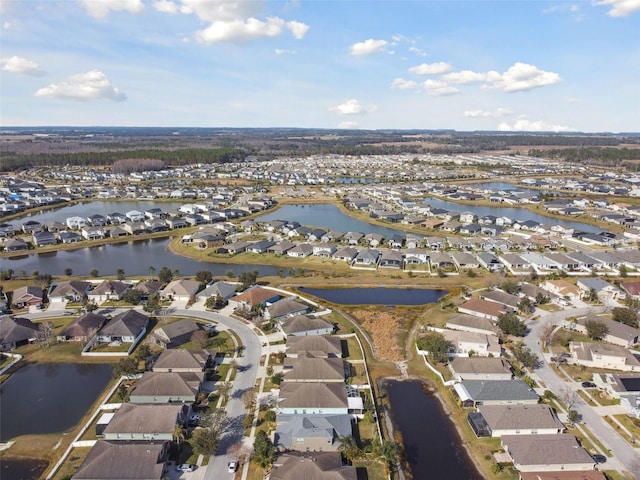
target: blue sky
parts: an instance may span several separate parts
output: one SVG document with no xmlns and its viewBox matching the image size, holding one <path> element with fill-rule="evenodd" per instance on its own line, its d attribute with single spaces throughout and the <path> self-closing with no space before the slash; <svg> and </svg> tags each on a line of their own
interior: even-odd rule
<svg viewBox="0 0 640 480">
<path fill-rule="evenodd" d="M 5 126 L 98 126 L 273 127 L 329 128 L 619 132 L 640 131 L 640 0 L 546 1 L 302 0 L 294 1 L 168 0 L 0 0 L 0 125 Z"/>
</svg>

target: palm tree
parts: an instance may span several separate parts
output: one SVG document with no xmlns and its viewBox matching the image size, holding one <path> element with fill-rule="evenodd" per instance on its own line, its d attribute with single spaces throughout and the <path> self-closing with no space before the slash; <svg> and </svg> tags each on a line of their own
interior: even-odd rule
<svg viewBox="0 0 640 480">
<path fill-rule="evenodd" d="M 180 449 L 180 442 L 185 440 L 186 436 L 185 430 L 183 426 L 179 424 L 176 424 L 174 428 L 173 434 L 173 438 L 175 439 L 178 446 L 179 451 Z"/>
<path fill-rule="evenodd" d="M 338 438 L 339 445 L 338 450 L 347 460 L 352 461 L 357 458 L 361 455 L 361 451 L 352 435 L 346 435 Z"/>
<path fill-rule="evenodd" d="M 380 441 L 376 439 L 374 442 L 373 454 L 383 462 L 388 472 L 391 473 L 399 462 L 400 458 L 400 452 L 398 446 L 394 443 L 387 440 Z"/>
<path fill-rule="evenodd" d="M 221 382 L 217 387 L 217 393 L 221 396 L 219 397 L 224 398 L 225 402 L 227 401 L 230 392 L 233 386 L 231 382 Z"/>
</svg>

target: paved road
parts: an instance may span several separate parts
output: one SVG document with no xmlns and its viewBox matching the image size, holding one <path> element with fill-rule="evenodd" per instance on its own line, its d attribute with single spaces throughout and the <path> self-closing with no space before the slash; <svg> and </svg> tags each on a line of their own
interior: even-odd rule
<svg viewBox="0 0 640 480">
<path fill-rule="evenodd" d="M 242 356 L 237 358 L 238 369 L 225 410 L 230 420 L 229 426 L 215 455 L 211 457 L 204 476 L 204 480 L 214 480 L 233 477 L 227 470 L 227 463 L 231 460 L 238 460 L 235 456 L 229 453 L 229 449 L 237 448 L 245 440 L 243 422 L 246 412 L 242 398 L 243 393 L 254 388 L 258 373 L 262 351 L 261 342 L 255 331 L 242 322 L 218 313 L 177 309 L 173 314 L 183 316 L 191 316 L 210 321 L 217 322 L 234 331 L 240 339 L 244 347 Z"/>
<path fill-rule="evenodd" d="M 608 448 L 613 455 L 602 468 L 610 470 L 625 470 L 633 472 L 638 468 L 638 451 L 631 446 L 590 406 L 579 397 L 573 407 L 582 417 L 583 421 L 594 436 Z M 530 322 L 530 331 L 524 340 L 525 344 L 542 359 L 545 358 L 539 339 L 540 332 L 549 321 L 558 326 L 566 318 L 572 316 L 581 316 L 591 313 L 599 313 L 605 311 L 606 306 L 591 306 L 587 307 L 574 308 L 556 312 L 542 312 L 538 320 Z M 566 380 L 565 376 L 559 376 L 558 371 L 546 360 L 543 365 L 534 371 L 533 378 L 540 381 L 547 388 L 557 394 L 563 391 L 567 386 L 573 390 L 581 389 L 580 383 Z M 640 480 L 640 471 L 635 476 Z"/>
</svg>

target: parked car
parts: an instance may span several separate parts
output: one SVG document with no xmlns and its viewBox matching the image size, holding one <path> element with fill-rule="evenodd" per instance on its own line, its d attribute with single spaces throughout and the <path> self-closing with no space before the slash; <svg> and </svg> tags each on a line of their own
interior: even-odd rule
<svg viewBox="0 0 640 480">
<path fill-rule="evenodd" d="M 238 462 L 236 461 L 229 461 L 227 467 L 228 465 L 228 472 L 231 473 L 235 473 L 237 470 L 238 466 Z"/>
<path fill-rule="evenodd" d="M 182 464 L 177 466 L 176 469 L 177 471 L 182 472 L 193 472 L 196 468 L 196 466 L 195 465 L 186 463 L 187 464 Z"/>
<path fill-rule="evenodd" d="M 593 382 L 585 381 L 586 382 L 582 382 L 581 385 L 584 388 L 596 388 L 596 386 Z"/>
<path fill-rule="evenodd" d="M 606 463 L 607 459 L 606 456 L 598 454 L 594 454 L 596 455 L 592 455 L 593 460 L 597 463 L 599 464 Z"/>
</svg>

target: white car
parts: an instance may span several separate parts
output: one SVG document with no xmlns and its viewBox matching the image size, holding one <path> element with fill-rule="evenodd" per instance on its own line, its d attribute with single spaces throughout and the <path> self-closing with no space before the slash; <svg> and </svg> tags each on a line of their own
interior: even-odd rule
<svg viewBox="0 0 640 480">
<path fill-rule="evenodd" d="M 228 472 L 230 473 L 234 473 L 237 471 L 238 465 L 237 461 L 229 461 L 227 467 L 228 465 Z"/>
<path fill-rule="evenodd" d="M 196 467 L 195 465 L 186 463 L 187 464 L 182 464 L 177 466 L 176 469 L 179 472 L 192 472 L 194 471 Z"/>
</svg>

